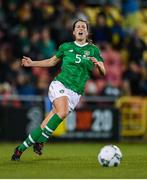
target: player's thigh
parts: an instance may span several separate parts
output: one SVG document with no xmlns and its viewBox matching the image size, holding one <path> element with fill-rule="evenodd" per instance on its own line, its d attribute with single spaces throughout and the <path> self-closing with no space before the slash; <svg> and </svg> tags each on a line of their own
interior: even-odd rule
<svg viewBox="0 0 147 180">
<path fill-rule="evenodd" d="M 69 101 L 67 96 L 63 96 L 58 98 L 57 98 L 53 101 L 53 105 L 56 112 L 61 118 L 65 118 L 68 114 L 69 106 Z"/>
</svg>

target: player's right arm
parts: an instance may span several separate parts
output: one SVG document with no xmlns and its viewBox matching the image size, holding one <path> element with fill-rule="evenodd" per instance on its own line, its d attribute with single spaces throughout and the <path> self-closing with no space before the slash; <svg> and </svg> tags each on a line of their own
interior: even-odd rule
<svg viewBox="0 0 147 180">
<path fill-rule="evenodd" d="M 27 67 L 52 67 L 56 65 L 59 61 L 60 59 L 55 56 L 51 57 L 50 59 L 46 59 L 38 61 L 32 61 L 30 57 L 23 56 L 22 60 L 21 65 Z"/>
<path fill-rule="evenodd" d="M 69 43 L 64 43 L 61 45 L 60 46 L 58 50 L 54 56 L 48 59 L 41 60 L 37 61 L 32 61 L 30 57 L 23 56 L 22 61 L 22 66 L 29 67 L 52 67 L 56 65 L 59 61 L 59 60 L 63 58 L 64 52 L 64 51 L 66 48 L 68 44 Z"/>
</svg>

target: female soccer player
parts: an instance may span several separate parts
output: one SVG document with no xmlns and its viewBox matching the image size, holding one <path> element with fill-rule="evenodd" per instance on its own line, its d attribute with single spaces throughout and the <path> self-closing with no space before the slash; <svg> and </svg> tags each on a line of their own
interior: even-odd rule
<svg viewBox="0 0 147 180">
<path fill-rule="evenodd" d="M 88 31 L 89 27 L 87 22 L 83 20 L 77 20 L 73 25 L 73 34 L 75 38 L 74 42 L 63 43 L 59 48 L 55 55 L 52 58 L 39 61 L 33 61 L 28 57 L 23 56 L 22 61 L 22 66 L 29 67 L 50 67 L 55 66 L 61 59 L 62 63 L 61 72 L 56 76 L 49 86 L 49 90 L 48 94 L 51 101 L 53 105 L 53 107 L 51 111 L 43 121 L 41 125 L 36 129 L 32 131 L 22 144 L 15 148 L 14 154 L 13 154 L 11 159 L 15 161 L 19 160 L 23 152 L 34 143 L 34 152 L 40 155 L 42 154 L 42 149 L 43 143 L 45 143 L 52 134 L 53 132 L 67 115 L 68 115 L 70 111 L 74 110 L 79 101 L 81 96 L 84 92 L 84 88 L 87 81 L 90 77 L 93 67 L 95 66 L 103 77 L 106 72 L 103 62 L 103 59 L 100 54 L 100 50 L 96 46 L 91 43 L 87 42 L 88 35 Z"/>
</svg>

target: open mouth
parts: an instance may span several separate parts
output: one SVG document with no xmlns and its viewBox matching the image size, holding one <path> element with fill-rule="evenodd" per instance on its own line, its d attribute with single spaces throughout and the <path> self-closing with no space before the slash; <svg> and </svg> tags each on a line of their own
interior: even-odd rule
<svg viewBox="0 0 147 180">
<path fill-rule="evenodd" d="M 81 36 L 82 34 L 83 36 L 83 32 L 82 32 L 77 33 Z"/>
</svg>

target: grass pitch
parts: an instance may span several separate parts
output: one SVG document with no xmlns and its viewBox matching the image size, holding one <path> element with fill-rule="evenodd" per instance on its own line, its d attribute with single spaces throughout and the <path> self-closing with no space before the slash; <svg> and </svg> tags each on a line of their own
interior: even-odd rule
<svg viewBox="0 0 147 180">
<path fill-rule="evenodd" d="M 18 144 L 0 143 L 0 178 L 36 178 L 34 179 L 41 178 L 45 178 L 52 179 L 57 178 L 63 179 L 67 178 L 69 179 L 74 178 L 74 179 L 78 178 L 83 179 L 81 178 L 87 179 L 87 178 L 91 179 L 96 178 L 94 179 L 111 178 L 116 179 L 123 178 L 147 178 L 147 145 L 143 144 L 114 144 L 119 146 L 123 154 L 123 158 L 121 163 L 119 167 L 112 167 L 110 168 L 106 167 L 102 167 L 98 164 L 97 159 L 97 155 L 101 147 L 109 143 L 102 144 L 96 143 L 82 143 L 76 142 L 74 143 L 62 143 L 46 144 L 43 155 L 39 156 L 33 153 L 32 148 L 31 148 L 24 153 L 21 159 L 21 161 L 17 162 L 10 161 L 11 156 L 14 148 Z"/>
</svg>

